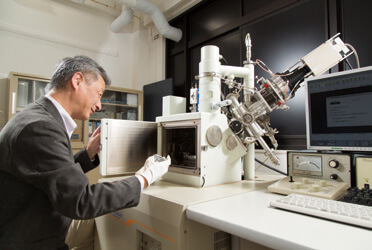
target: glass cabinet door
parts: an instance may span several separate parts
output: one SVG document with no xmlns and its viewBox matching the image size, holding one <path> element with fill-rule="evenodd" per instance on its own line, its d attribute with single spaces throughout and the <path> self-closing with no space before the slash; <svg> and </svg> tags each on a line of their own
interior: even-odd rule
<svg viewBox="0 0 372 250">
<path fill-rule="evenodd" d="M 101 99 L 102 108 L 100 112 L 95 112 L 89 119 L 99 119 L 106 118 L 117 119 L 134 120 L 138 120 L 138 95 L 129 93 L 119 92 L 109 90 L 105 90 L 105 91 Z"/>
<path fill-rule="evenodd" d="M 90 116 L 89 121 L 89 137 L 95 129 L 100 125 L 100 120 L 104 118 L 114 119 L 133 120 L 142 120 L 142 109 L 143 95 L 142 91 L 121 88 L 108 86 L 105 91 L 101 99 L 102 108 L 101 111 L 97 111 Z"/>
<path fill-rule="evenodd" d="M 17 89 L 18 87 L 17 96 L 17 104 L 16 109 L 23 108 L 27 106 L 28 104 L 32 103 L 42 96 L 46 94 L 47 90 L 47 86 L 48 82 L 19 78 L 18 80 L 18 84 Z"/>
<path fill-rule="evenodd" d="M 34 102 L 38 99 L 46 94 L 48 90 L 49 85 L 48 84 L 50 81 L 46 78 L 31 76 L 23 75 L 16 73 L 10 73 L 9 95 L 9 99 L 8 120 L 14 115 L 22 110 L 29 104 Z"/>
</svg>

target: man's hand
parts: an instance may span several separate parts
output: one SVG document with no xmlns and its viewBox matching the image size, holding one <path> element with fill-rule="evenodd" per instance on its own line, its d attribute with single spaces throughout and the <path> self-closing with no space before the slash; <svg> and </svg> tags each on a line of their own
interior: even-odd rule
<svg viewBox="0 0 372 250">
<path fill-rule="evenodd" d="M 100 152 L 100 125 L 93 133 L 91 137 L 88 142 L 86 149 L 89 156 L 92 160 L 96 154 Z"/>
<path fill-rule="evenodd" d="M 157 156 L 158 155 L 154 155 L 146 159 L 145 165 L 144 165 L 140 170 L 136 172 L 136 175 L 140 175 L 145 178 L 145 185 L 147 180 L 148 184 L 149 185 L 161 178 L 168 170 L 169 166 L 171 163 L 170 155 L 166 158 Z"/>
</svg>

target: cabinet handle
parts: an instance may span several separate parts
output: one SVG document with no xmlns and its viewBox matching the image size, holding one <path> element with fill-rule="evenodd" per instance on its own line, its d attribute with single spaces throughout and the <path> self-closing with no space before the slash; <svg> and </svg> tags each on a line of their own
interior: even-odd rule
<svg viewBox="0 0 372 250">
<path fill-rule="evenodd" d="M 15 101 L 16 103 L 16 92 L 12 92 L 12 114 L 15 114 L 16 106 Z"/>
<path fill-rule="evenodd" d="M 141 117 L 142 113 L 141 115 L 141 105 L 138 105 L 138 115 L 137 119 L 138 121 L 142 120 Z"/>
</svg>

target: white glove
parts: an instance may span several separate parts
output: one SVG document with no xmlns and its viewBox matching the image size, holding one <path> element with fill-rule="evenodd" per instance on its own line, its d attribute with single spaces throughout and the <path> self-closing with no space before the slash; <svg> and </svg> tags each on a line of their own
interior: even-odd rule
<svg viewBox="0 0 372 250">
<path fill-rule="evenodd" d="M 136 175 L 142 175 L 148 181 L 148 185 L 150 185 L 154 182 L 160 179 L 168 170 L 169 165 L 171 164 L 171 160 L 169 154 L 166 159 L 163 157 L 159 157 L 159 155 L 154 155 L 147 158 L 147 159 L 144 165 L 141 169 L 136 172 Z"/>
</svg>

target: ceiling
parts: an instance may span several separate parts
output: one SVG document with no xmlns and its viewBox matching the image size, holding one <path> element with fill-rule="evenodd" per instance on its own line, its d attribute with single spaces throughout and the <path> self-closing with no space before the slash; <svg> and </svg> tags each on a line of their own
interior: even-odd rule
<svg viewBox="0 0 372 250">
<path fill-rule="evenodd" d="M 150 1 L 159 7 L 159 8 L 163 13 L 167 20 L 171 20 L 193 6 L 202 1 L 203 0 L 148 0 Z M 62 0 L 65 2 L 73 2 L 78 4 L 85 8 L 93 8 L 100 11 L 110 14 L 110 15 L 119 16 L 121 12 L 122 6 L 119 0 Z M 140 18 L 145 26 L 152 22 L 151 18 L 146 15 L 142 13 L 135 12 L 135 15 Z"/>
</svg>

